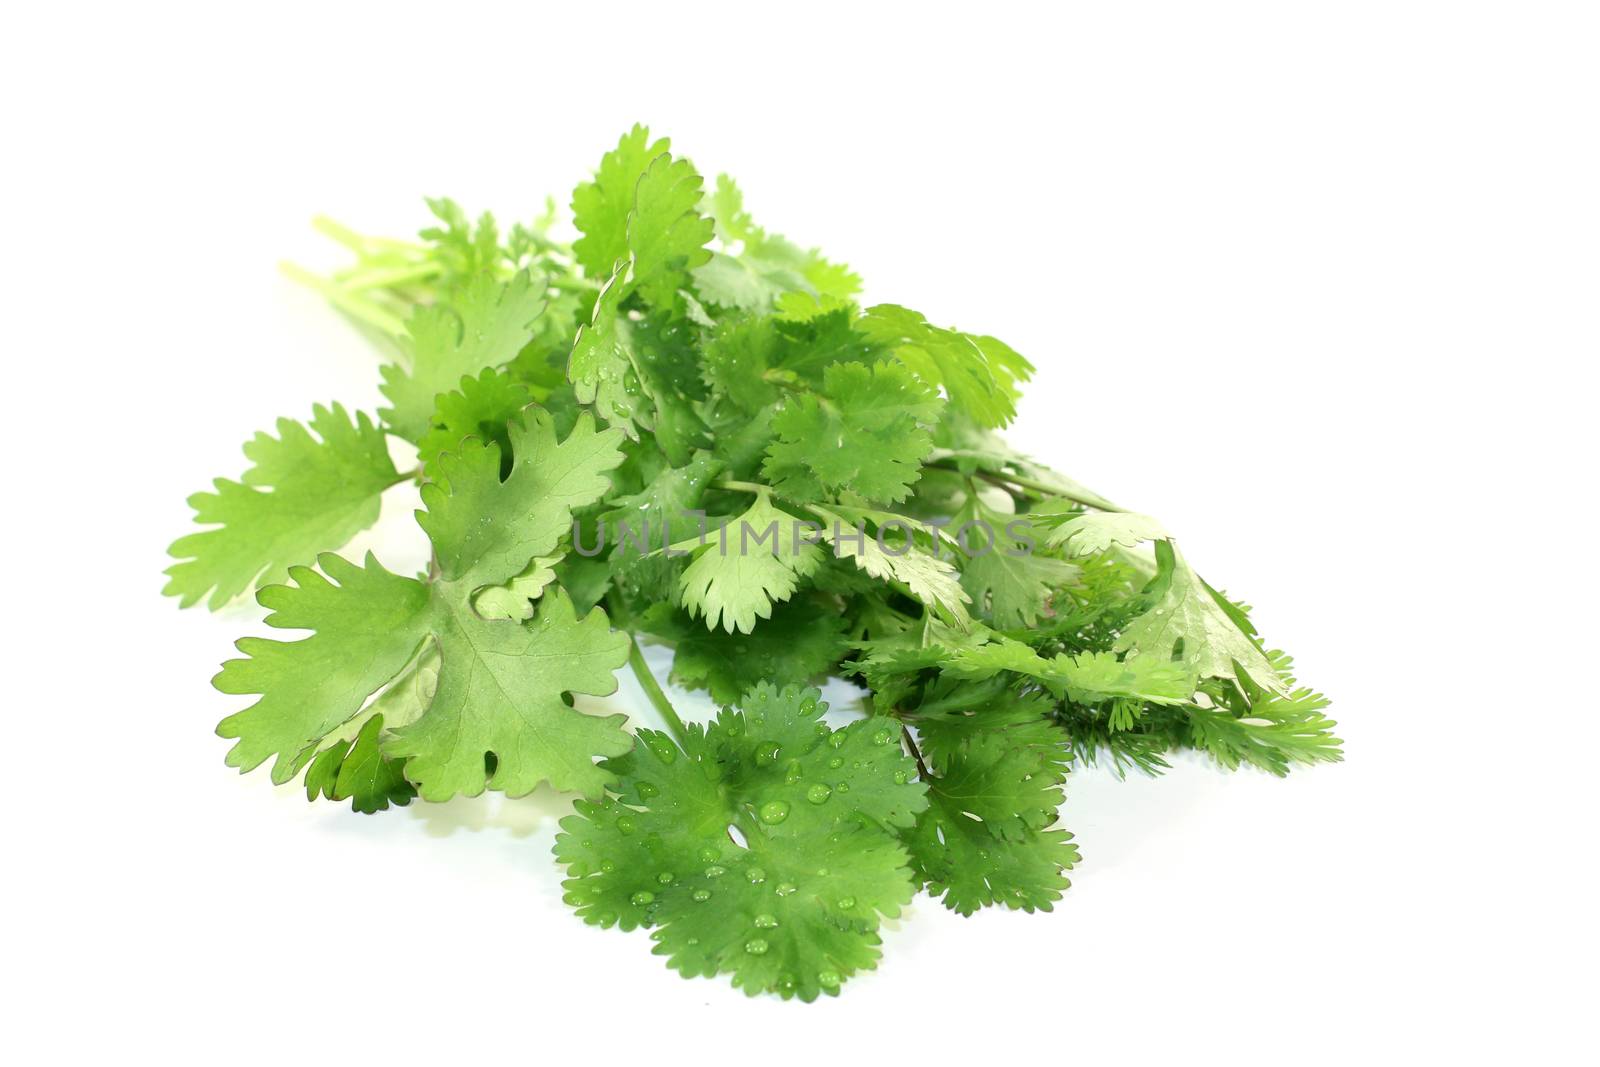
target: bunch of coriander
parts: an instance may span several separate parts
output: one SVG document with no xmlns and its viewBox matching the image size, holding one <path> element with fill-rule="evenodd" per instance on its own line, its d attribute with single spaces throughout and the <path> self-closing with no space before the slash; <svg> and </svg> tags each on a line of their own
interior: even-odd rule
<svg viewBox="0 0 1600 1067">
<path fill-rule="evenodd" d="M 1050 910 L 1079 854 L 1057 819 L 1069 765 L 1098 760 L 1157 774 L 1182 747 L 1282 775 L 1291 764 L 1340 759 L 1324 697 L 1294 685 L 1287 656 L 1262 646 L 1245 610 L 1198 576 L 1165 529 L 1008 448 L 993 432 L 1008 423 L 1031 364 L 998 339 L 939 327 L 901 305 L 858 306 L 853 272 L 755 225 L 725 175 L 708 191 L 691 163 L 635 126 L 572 196 L 575 243 L 552 238 L 552 217 L 502 233 L 487 213 L 473 224 L 451 200 L 428 202 L 438 222 L 415 242 L 360 236 L 326 220 L 318 225 L 354 252 L 354 265 L 325 279 L 303 274 L 380 343 L 385 407 L 373 417 L 332 405 L 247 443 L 248 471 L 190 499 L 202 529 L 176 541 L 167 594 L 217 607 L 253 588 L 271 626 L 310 632 L 296 641 L 245 639 L 214 685 L 255 702 L 220 723 L 230 764 L 246 771 L 272 760 L 271 778 L 366 812 L 496 789 L 520 797 L 544 782 L 580 797 L 555 842 L 568 901 L 589 924 L 652 928 L 657 952 L 685 976 L 726 974 L 744 990 L 812 1000 L 878 960 L 878 927 L 924 889 L 964 916 L 986 906 Z M 377 518 L 385 489 L 417 482 L 432 564 L 413 577 L 334 553 Z M 577 709 L 572 694 L 609 695 L 626 663 L 670 729 L 664 734 Z M 684 723 L 644 664 L 640 639 L 673 646 L 672 680 L 725 705 L 711 723 Z M 834 730 L 812 683 L 833 675 L 861 685 L 860 719 Z M 391 437 L 414 447 L 416 463 L 403 471 L 391 459 Z"/>
</svg>

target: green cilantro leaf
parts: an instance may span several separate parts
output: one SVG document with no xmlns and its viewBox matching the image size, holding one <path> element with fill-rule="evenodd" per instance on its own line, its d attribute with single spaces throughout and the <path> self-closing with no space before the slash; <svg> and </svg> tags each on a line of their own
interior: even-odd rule
<svg viewBox="0 0 1600 1067">
<path fill-rule="evenodd" d="M 1063 547 L 1074 557 L 1108 551 L 1114 545 L 1131 548 L 1147 541 L 1168 539 L 1170 535 L 1158 521 L 1146 515 L 1127 512 L 1083 512 L 1067 519 L 1048 533 L 1047 542 L 1051 547 Z"/>
<path fill-rule="evenodd" d="M 472 588 L 503 583 L 524 570 L 533 558 L 550 555 L 564 535 L 570 533 L 573 511 L 600 499 L 611 487 L 607 473 L 622 462 L 620 430 L 596 430 L 593 419 L 585 412 L 565 440 L 558 444 L 552 415 L 537 407 L 507 426 L 513 458 L 509 475 L 502 481 L 500 448 L 471 441 L 458 452 L 439 457 L 436 480 L 423 486 L 422 497 L 426 509 L 417 519 L 433 542 L 444 579 L 465 582 Z"/>
<path fill-rule="evenodd" d="M 365 814 L 385 810 L 392 804 L 403 806 L 416 796 L 415 788 L 404 778 L 400 763 L 382 756 L 379 741 L 384 725 L 382 714 L 367 719 L 362 725 L 354 741 L 341 740 L 319 752 L 306 772 L 305 782 L 308 798 L 314 800 L 321 796 L 335 801 L 352 800 L 352 809 Z"/>
<path fill-rule="evenodd" d="M 961 569 L 963 587 L 968 591 L 977 610 L 998 628 L 1007 629 L 1032 626 L 1048 607 L 1056 590 L 1074 579 L 1079 569 L 1070 563 L 1040 554 L 1033 524 L 1026 518 L 995 512 L 974 496 L 953 522 L 966 557 Z"/>
<path fill-rule="evenodd" d="M 635 125 L 601 161 L 593 180 L 578 185 L 572 196 L 573 223 L 584 234 L 573 244 L 573 253 L 590 278 L 601 279 L 611 277 L 618 261 L 628 256 L 629 218 L 634 208 L 636 188 L 647 167 L 671 148 L 667 138 L 651 141 L 647 126 Z"/>
<path fill-rule="evenodd" d="M 1281 694 L 1286 689 L 1257 641 L 1246 617 L 1228 604 L 1191 569 L 1171 541 L 1162 540 L 1155 545 L 1159 571 L 1152 594 L 1153 605 L 1126 627 L 1116 645 L 1117 651 L 1136 651 L 1142 656 L 1181 661 L 1194 678 L 1239 679 L 1241 672 L 1257 685 Z"/>
<path fill-rule="evenodd" d="M 500 445 L 503 455 L 509 460 L 510 452 L 507 424 L 535 401 L 528 387 L 502 369 L 487 368 L 476 377 L 462 377 L 457 390 L 438 395 L 428 431 L 418 443 L 418 458 L 426 467 L 443 453 L 457 449 L 465 438 L 472 436 Z"/>
<path fill-rule="evenodd" d="M 959 573 L 950 561 L 916 546 L 914 539 L 901 528 L 882 525 L 872 532 L 843 521 L 839 513 L 813 506 L 812 511 L 825 521 L 819 536 L 830 543 L 838 558 L 851 560 L 861 571 L 874 578 L 901 586 L 907 594 L 959 629 L 969 629 L 971 621 L 966 609 L 971 597 L 961 588 Z"/>
<path fill-rule="evenodd" d="M 653 927 L 657 953 L 686 977 L 725 974 L 749 994 L 772 992 L 809 1001 L 833 993 L 854 973 L 876 966 L 880 920 L 898 915 L 913 893 L 906 853 L 889 832 L 910 827 L 926 801 L 913 764 L 900 750 L 898 728 L 886 720 L 862 720 L 835 731 L 819 720 L 826 706 L 817 691 L 762 685 L 747 693 L 743 711 L 726 710 L 707 728 L 689 727 L 681 745 L 654 731 L 640 730 L 632 753 L 607 762 L 618 778 L 617 797 L 579 805 L 577 813 L 562 820 L 554 851 L 569 872 L 565 898 L 585 921 L 599 926 Z"/>
<path fill-rule="evenodd" d="M 640 295 L 656 308 L 672 306 L 678 292 L 687 282 L 687 272 L 708 261 L 711 254 L 705 247 L 712 235 L 712 221 L 697 214 L 702 182 L 691 163 L 663 154 L 651 162 L 638 181 L 634 210 L 628 220 L 627 234 Z"/>
<path fill-rule="evenodd" d="M 1019 382 L 1027 380 L 1034 369 L 1026 360 L 995 338 L 976 336 L 932 326 L 918 313 L 896 305 L 884 304 L 866 310 L 860 329 L 875 342 L 891 347 L 897 357 L 928 384 L 943 387 L 952 404 L 984 427 L 1002 427 L 1014 417 Z"/>
<path fill-rule="evenodd" d="M 382 491 L 404 479 L 390 459 L 384 436 L 362 412 L 353 421 L 341 405 L 315 408 L 309 427 L 287 419 L 279 419 L 277 438 L 261 432 L 243 448 L 252 465 L 239 482 L 217 479 L 214 492 L 200 492 L 188 498 L 198 524 L 216 527 L 181 537 L 168 550 L 178 561 L 167 570 L 170 579 L 164 591 L 188 607 L 210 595 L 209 606 L 215 610 L 256 583 L 269 584 L 283 580 L 289 567 L 310 562 L 321 552 L 337 549 L 378 519 Z"/>
<path fill-rule="evenodd" d="M 874 367 L 850 362 L 829 364 L 824 373 L 822 395 L 808 393 L 788 399 L 779 407 L 772 425 L 777 438 L 769 447 L 764 472 L 778 491 L 792 498 L 816 500 L 848 491 L 866 499 L 896 502 L 904 499 L 921 473 L 921 463 L 933 446 L 928 429 L 937 421 L 942 406 L 936 394 L 901 365 L 883 362 Z"/>
<path fill-rule="evenodd" d="M 456 388 L 462 379 L 512 361 L 533 336 L 533 324 L 547 304 L 541 287 L 535 285 L 526 272 L 520 272 L 505 282 L 488 275 L 474 276 L 447 304 L 437 304 L 417 309 L 407 325 L 408 366 L 389 364 L 384 367 L 382 391 L 393 406 L 379 412 L 385 423 L 398 436 L 419 443 L 429 430 L 438 395 Z"/>
<path fill-rule="evenodd" d="M 694 616 L 703 617 L 708 629 L 721 626 L 725 631 L 751 633 L 758 619 L 770 619 L 774 604 L 792 596 L 801 580 L 818 566 L 823 554 L 814 542 L 808 542 L 796 518 L 773 506 L 769 493 L 762 491 L 746 512 L 696 541 L 684 541 L 672 547 L 676 551 L 690 550 L 694 556 L 679 582 L 680 603 Z"/>
<path fill-rule="evenodd" d="M 764 680 L 777 685 L 806 684 L 830 672 L 847 650 L 843 619 L 828 605 L 810 598 L 792 600 L 776 606 L 771 617 L 748 634 L 705 629 L 677 611 L 655 611 L 643 624 L 652 634 L 672 640 L 675 650 L 671 679 L 688 687 L 708 689 L 713 699 L 722 704 L 735 704 L 741 694 Z"/>
<path fill-rule="evenodd" d="M 904 839 L 920 876 L 932 896 L 942 896 L 947 907 L 964 915 L 994 903 L 1026 911 L 1049 910 L 1069 884 L 1063 872 L 1076 864 L 1079 855 L 1067 832 L 1049 827 L 1063 798 L 1059 787 L 1065 772 L 1059 749 L 1015 745 L 999 734 L 978 734 L 946 758 L 940 775 L 928 784 L 929 807 Z"/>
</svg>

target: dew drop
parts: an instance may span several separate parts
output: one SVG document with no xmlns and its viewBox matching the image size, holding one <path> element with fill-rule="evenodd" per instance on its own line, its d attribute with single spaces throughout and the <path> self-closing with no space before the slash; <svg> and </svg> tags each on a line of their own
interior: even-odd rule
<svg viewBox="0 0 1600 1067">
<path fill-rule="evenodd" d="M 637 787 L 637 791 L 640 798 L 648 800 L 660 795 L 660 789 L 652 783 L 648 782 L 640 782 Z"/>
<path fill-rule="evenodd" d="M 829 738 L 828 742 L 831 747 L 835 749 L 842 748 L 846 742 L 846 737 L 843 731 L 833 733 Z"/>
<path fill-rule="evenodd" d="M 725 867 L 718 865 L 711 865 L 706 868 L 704 872 L 705 877 L 712 879 L 719 878 L 727 872 Z"/>
<path fill-rule="evenodd" d="M 828 785 L 821 783 L 816 783 L 807 788 L 806 797 L 810 803 L 818 805 L 825 803 L 831 796 L 833 791 Z"/>
<path fill-rule="evenodd" d="M 715 848 L 707 847 L 700 850 L 698 857 L 700 862 L 708 864 L 713 863 L 719 858 L 719 852 Z"/>
<path fill-rule="evenodd" d="M 843 766 L 844 761 L 842 757 L 838 756 L 833 756 L 828 761 L 828 767 L 832 769 L 837 769 Z"/>
<path fill-rule="evenodd" d="M 663 742 L 652 747 L 652 751 L 663 764 L 672 764 L 677 759 L 677 749 L 669 743 Z"/>
<path fill-rule="evenodd" d="M 657 883 L 664 886 L 670 885 L 674 882 L 675 878 L 674 874 L 669 871 L 662 871 L 657 876 Z"/>
<path fill-rule="evenodd" d="M 630 901 L 635 906 L 642 907 L 652 903 L 655 899 L 654 894 L 648 891 L 638 891 L 631 896 Z"/>
<path fill-rule="evenodd" d="M 697 889 L 691 895 L 692 901 L 702 903 L 710 899 L 712 894 L 709 890 L 703 889 Z"/>
<path fill-rule="evenodd" d="M 758 813 L 762 822 L 772 826 L 782 822 L 788 817 L 791 808 L 787 801 L 773 800 L 762 805 Z"/>
<path fill-rule="evenodd" d="M 841 794 L 848 793 L 850 790 L 850 786 L 848 782 L 840 782 L 835 787 L 834 791 Z"/>
<path fill-rule="evenodd" d="M 632 835 L 636 830 L 636 825 L 633 819 L 628 816 L 623 816 L 618 818 L 616 825 L 618 832 L 624 835 Z"/>
<path fill-rule="evenodd" d="M 766 876 L 764 869 L 758 866 L 749 868 L 746 872 L 747 880 L 752 884 L 761 884 L 765 882 Z"/>
<path fill-rule="evenodd" d="M 775 888 L 776 894 L 780 897 L 786 897 L 796 892 L 797 888 L 793 883 L 785 882 L 781 882 Z"/>
<path fill-rule="evenodd" d="M 873 735 L 872 739 L 873 743 L 880 746 L 889 743 L 893 736 L 893 732 L 889 729 L 885 728 L 881 728 Z"/>
<path fill-rule="evenodd" d="M 616 863 L 611 860 L 602 860 L 599 866 L 600 871 L 607 874 L 615 872 L 617 868 Z"/>
<path fill-rule="evenodd" d="M 907 783 L 908 779 L 908 773 L 904 770 L 896 770 L 893 774 L 893 779 L 896 785 L 903 785 Z"/>
<path fill-rule="evenodd" d="M 801 703 L 799 709 L 801 714 L 808 717 L 816 713 L 818 707 L 817 702 L 814 698 L 807 697 Z"/>
<path fill-rule="evenodd" d="M 825 970 L 818 973 L 817 980 L 820 985 L 827 988 L 837 988 L 841 983 L 841 977 L 837 972 L 829 970 Z"/>
<path fill-rule="evenodd" d="M 767 941 L 761 938 L 754 938 L 745 943 L 745 950 L 748 954 L 755 955 L 763 955 L 767 952 L 769 947 Z"/>
<path fill-rule="evenodd" d="M 848 910 L 854 908 L 857 902 L 853 896 L 846 896 L 841 898 L 837 901 L 837 905 L 840 910 Z"/>
<path fill-rule="evenodd" d="M 799 760 L 792 760 L 786 765 L 785 774 L 785 784 L 793 784 L 799 781 L 802 776 L 802 768 Z"/>
<path fill-rule="evenodd" d="M 756 915 L 753 921 L 756 928 L 761 929 L 771 929 L 776 928 L 779 924 L 775 916 L 766 913 Z"/>
</svg>

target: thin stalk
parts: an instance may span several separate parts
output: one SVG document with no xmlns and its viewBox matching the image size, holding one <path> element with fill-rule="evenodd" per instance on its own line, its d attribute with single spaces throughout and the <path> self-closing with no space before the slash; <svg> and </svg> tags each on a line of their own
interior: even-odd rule
<svg viewBox="0 0 1600 1067">
<path fill-rule="evenodd" d="M 729 479 L 723 479 L 715 483 L 718 488 L 761 495 L 771 492 L 770 487 L 754 483 Z"/>
<path fill-rule="evenodd" d="M 918 768 L 919 778 L 925 781 L 930 780 L 932 776 L 914 739 L 907 725 L 902 724 L 903 739 L 908 750 L 913 757 Z"/>
<path fill-rule="evenodd" d="M 289 262 L 279 264 L 281 273 L 292 280 L 316 290 L 338 308 L 358 321 L 377 330 L 390 337 L 398 337 L 404 333 L 405 325 L 402 319 L 369 300 L 345 290 L 338 285 L 314 273 Z"/>
<path fill-rule="evenodd" d="M 425 247 L 414 242 L 395 239 L 363 235 L 326 216 L 318 215 L 312 221 L 312 227 L 320 233 L 360 254 L 364 254 L 370 249 L 375 248 L 391 250 L 402 249 L 421 250 Z"/>
<path fill-rule="evenodd" d="M 1004 489 L 1011 485 L 1047 496 L 1063 498 L 1100 511 L 1123 512 L 1127 510 L 1100 499 L 1082 496 L 1061 487 L 1016 474 L 975 470 L 973 475 Z M 957 467 L 941 460 L 923 465 L 928 468 L 961 473 Z"/>
<path fill-rule="evenodd" d="M 346 290 L 354 292 L 368 289 L 388 287 L 431 278 L 439 273 L 437 264 L 426 263 L 401 267 L 380 268 L 355 274 L 341 280 L 341 284 Z"/>
<path fill-rule="evenodd" d="M 687 745 L 685 726 L 648 667 L 636 640 L 630 635 L 629 665 L 649 701 L 666 722 L 680 746 Z"/>
</svg>

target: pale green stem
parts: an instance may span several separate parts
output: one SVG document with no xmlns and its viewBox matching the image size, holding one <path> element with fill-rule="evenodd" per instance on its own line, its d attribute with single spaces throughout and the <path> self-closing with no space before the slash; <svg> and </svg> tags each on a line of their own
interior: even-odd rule
<svg viewBox="0 0 1600 1067">
<path fill-rule="evenodd" d="M 687 744 L 687 732 L 683 722 L 656 680 L 645 661 L 637 641 L 630 635 L 629 665 L 649 701 L 666 722 L 681 746 Z"/>
<path fill-rule="evenodd" d="M 322 294 L 339 309 L 359 321 L 391 337 L 400 337 L 405 331 L 404 321 L 398 316 L 382 308 L 372 301 L 347 291 L 334 282 L 289 262 L 283 262 L 279 265 L 282 273 L 290 279 L 314 289 Z"/>
</svg>

